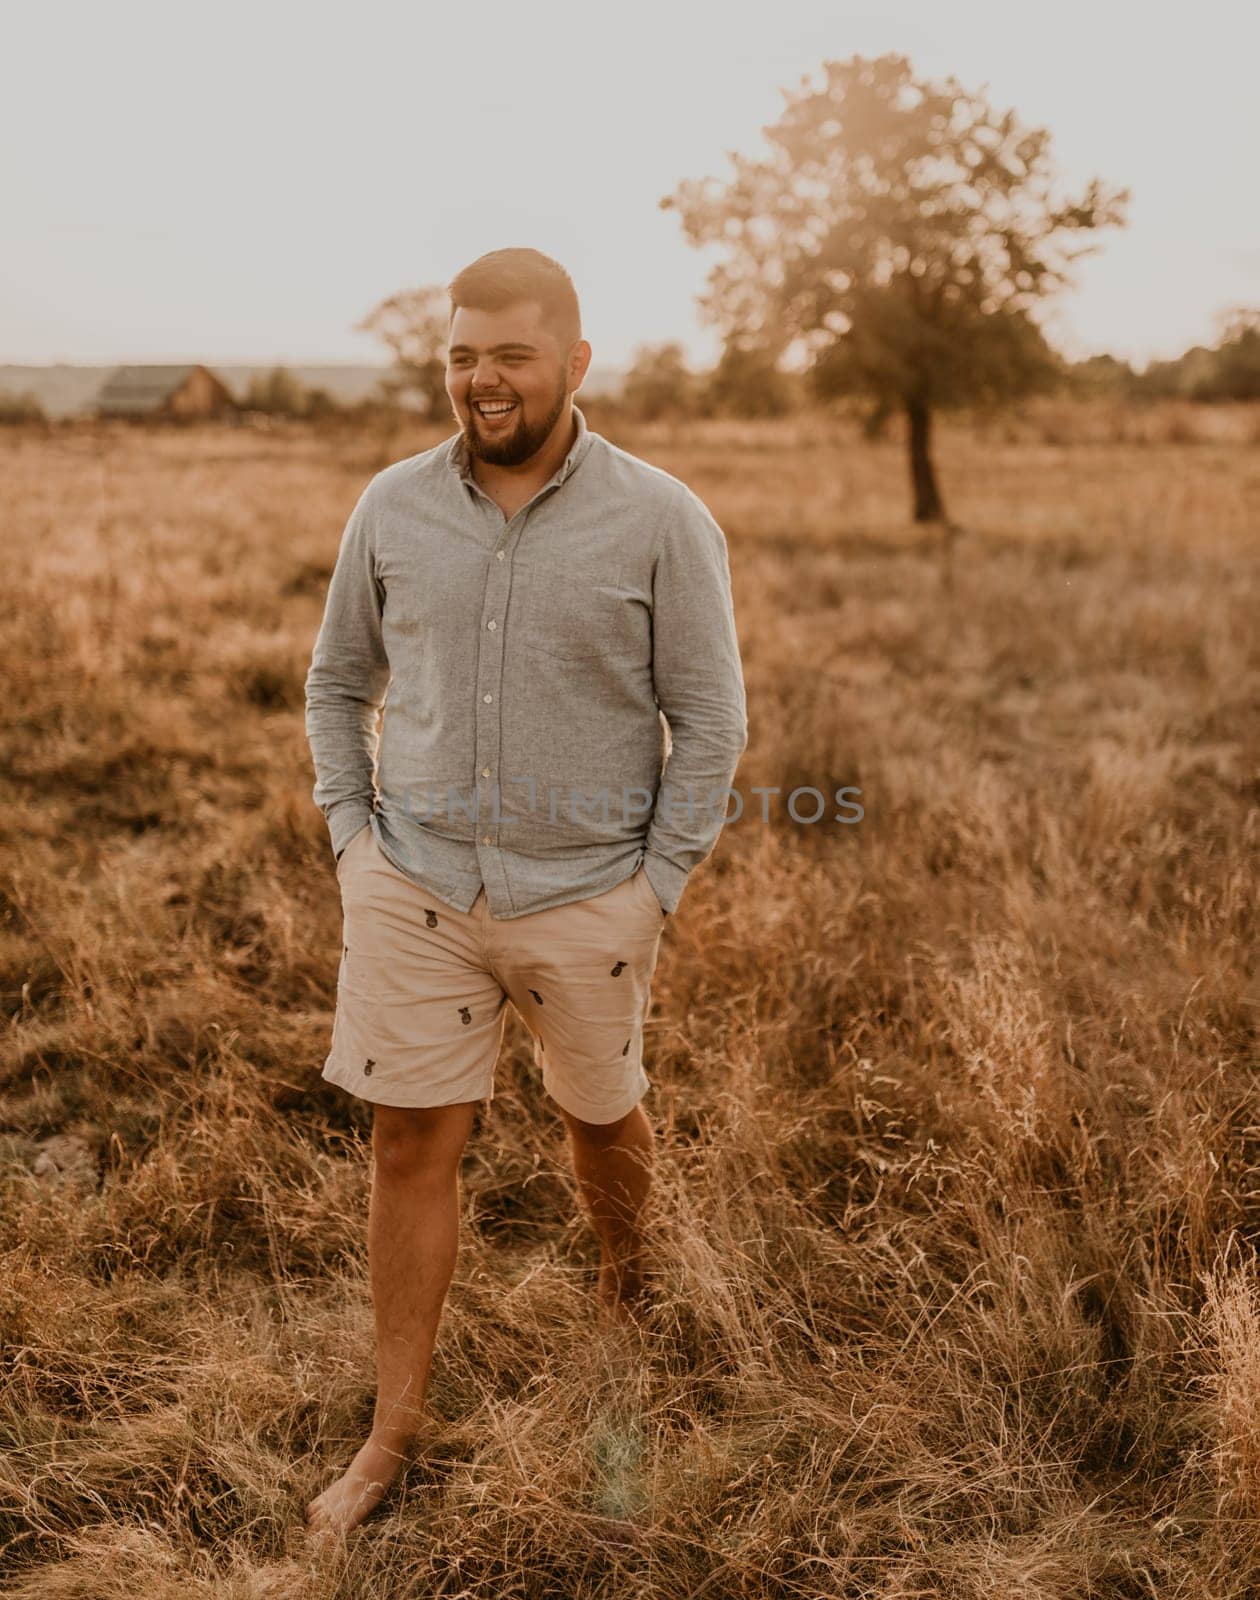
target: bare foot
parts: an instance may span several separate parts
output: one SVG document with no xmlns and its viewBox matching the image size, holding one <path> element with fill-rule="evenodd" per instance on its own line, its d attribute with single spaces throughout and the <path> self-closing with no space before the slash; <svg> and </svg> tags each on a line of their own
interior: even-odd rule
<svg viewBox="0 0 1260 1600">
<path fill-rule="evenodd" d="M 378 1505 L 403 1464 L 404 1457 L 402 1449 L 371 1436 L 362 1447 L 345 1473 L 306 1506 L 307 1525 L 311 1530 L 347 1532 L 358 1526 Z"/>
<path fill-rule="evenodd" d="M 606 1325 L 619 1326 L 641 1326 L 650 1304 L 647 1284 L 640 1274 L 618 1274 L 614 1263 L 606 1261 L 599 1268 L 598 1295 L 601 1322 Z"/>
</svg>

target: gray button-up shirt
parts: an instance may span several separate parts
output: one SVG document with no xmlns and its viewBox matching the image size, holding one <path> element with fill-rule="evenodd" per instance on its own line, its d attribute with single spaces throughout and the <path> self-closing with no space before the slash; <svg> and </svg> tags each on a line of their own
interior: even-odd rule
<svg viewBox="0 0 1260 1600">
<path fill-rule="evenodd" d="M 711 853 L 726 817 L 731 782 L 747 740 L 746 706 L 724 534 L 701 500 L 679 480 L 592 433 L 575 405 L 576 439 L 556 474 L 510 520 L 474 480 L 463 433 L 375 474 L 345 525 L 306 684 L 306 729 L 316 777 L 313 798 L 325 814 L 335 855 L 367 824 L 388 860 L 451 906 L 468 912 L 483 885 L 492 917 L 506 919 L 602 893 L 644 867 L 664 911 L 676 911 L 688 874 Z"/>
</svg>

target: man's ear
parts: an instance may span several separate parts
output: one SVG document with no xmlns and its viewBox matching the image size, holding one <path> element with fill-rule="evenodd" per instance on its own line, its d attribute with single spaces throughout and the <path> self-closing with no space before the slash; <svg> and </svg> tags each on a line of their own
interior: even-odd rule
<svg viewBox="0 0 1260 1600">
<path fill-rule="evenodd" d="M 576 391 L 584 380 L 592 357 L 592 347 L 585 339 L 576 341 L 570 353 L 568 374 L 571 388 Z"/>
</svg>

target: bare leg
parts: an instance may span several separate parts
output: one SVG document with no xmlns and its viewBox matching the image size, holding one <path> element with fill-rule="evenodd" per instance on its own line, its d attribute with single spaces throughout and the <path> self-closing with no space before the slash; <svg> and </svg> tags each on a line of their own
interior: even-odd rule
<svg viewBox="0 0 1260 1600">
<path fill-rule="evenodd" d="M 401 1466 L 405 1449 L 420 1428 L 433 1348 L 457 1253 L 459 1205 L 458 1173 L 460 1157 L 472 1125 L 476 1101 L 432 1108 L 375 1107 L 373 1131 L 374 1166 L 368 1229 L 370 1271 L 376 1330 L 377 1390 L 372 1431 L 344 1475 L 307 1505 L 307 1526 L 348 1531 L 362 1521 L 379 1502 Z"/>
<path fill-rule="evenodd" d="M 641 1104 L 616 1122 L 603 1125 L 586 1123 L 561 1109 L 570 1133 L 574 1167 L 585 1204 L 603 1248 L 598 1292 L 603 1311 L 615 1322 L 631 1322 L 641 1308 L 645 1281 L 645 1244 L 642 1232 L 642 1212 L 650 1186 L 654 1133 Z"/>
</svg>

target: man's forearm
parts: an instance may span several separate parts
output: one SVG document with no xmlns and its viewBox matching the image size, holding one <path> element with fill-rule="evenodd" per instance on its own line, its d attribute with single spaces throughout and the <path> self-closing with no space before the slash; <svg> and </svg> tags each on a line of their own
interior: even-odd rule
<svg viewBox="0 0 1260 1600">
<path fill-rule="evenodd" d="M 375 772 L 379 740 L 378 717 L 391 678 L 381 628 L 382 592 L 376 578 L 373 526 L 369 494 L 366 490 L 348 520 L 330 582 L 324 613 L 306 681 L 306 732 L 316 776 L 313 798 L 325 815 L 334 851 L 337 855 L 371 818 L 376 799 Z"/>
<path fill-rule="evenodd" d="M 688 875 L 712 853 L 725 822 L 731 784 L 747 742 L 747 726 L 738 710 L 734 708 L 728 720 L 699 729 L 670 723 L 671 752 L 664 768 L 645 842 L 645 850 L 666 862 L 666 874 L 680 895 Z"/>
<path fill-rule="evenodd" d="M 325 815 L 334 852 L 336 856 L 369 821 L 376 804 L 375 767 L 378 744 L 378 711 L 374 704 L 352 699 L 344 692 L 322 683 L 320 669 L 313 667 L 308 682 L 306 730 L 316 776 L 313 798 Z"/>
<path fill-rule="evenodd" d="M 729 565 L 724 535 L 705 506 L 689 491 L 682 490 L 675 504 L 673 521 L 663 531 L 656 555 L 653 592 L 653 671 L 657 700 L 669 726 L 670 747 L 646 841 L 659 895 L 676 905 L 688 875 L 712 852 L 725 821 L 730 786 L 748 739 L 745 691 L 731 596 Z"/>
</svg>

